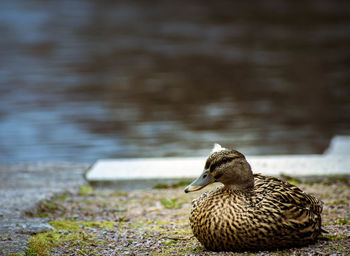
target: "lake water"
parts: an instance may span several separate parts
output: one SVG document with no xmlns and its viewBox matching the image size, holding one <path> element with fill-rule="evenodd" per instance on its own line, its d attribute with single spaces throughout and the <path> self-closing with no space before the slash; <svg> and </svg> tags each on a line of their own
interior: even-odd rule
<svg viewBox="0 0 350 256">
<path fill-rule="evenodd" d="M 246 154 L 296 154 L 323 153 L 334 134 L 350 134 L 350 1 L 264 1 L 255 4 L 245 1 L 138 1 L 83 1 L 3 0 L 0 5 L 0 163 L 48 161 L 92 162 L 99 158 L 185 156 L 207 155 L 214 141 L 229 147 L 234 147 Z"/>
</svg>

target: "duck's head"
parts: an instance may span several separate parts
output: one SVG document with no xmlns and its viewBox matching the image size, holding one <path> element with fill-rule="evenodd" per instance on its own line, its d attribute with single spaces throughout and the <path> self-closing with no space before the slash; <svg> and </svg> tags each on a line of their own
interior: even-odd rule
<svg viewBox="0 0 350 256">
<path fill-rule="evenodd" d="M 199 190 L 212 183 L 216 182 L 220 182 L 229 188 L 236 190 L 247 190 L 254 187 L 254 179 L 253 174 L 251 168 L 249 164 L 246 160 L 244 155 L 236 150 L 223 148 L 219 144 L 215 144 L 213 149 L 209 157 L 207 158 L 204 170 L 202 174 L 198 178 L 185 188 L 186 193 L 195 191 Z"/>
</svg>

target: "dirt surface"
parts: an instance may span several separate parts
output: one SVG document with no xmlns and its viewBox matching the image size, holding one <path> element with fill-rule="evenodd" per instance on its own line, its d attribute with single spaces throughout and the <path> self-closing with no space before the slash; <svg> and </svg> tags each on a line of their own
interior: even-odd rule
<svg viewBox="0 0 350 256">
<path fill-rule="evenodd" d="M 203 191 L 187 194 L 183 192 L 184 184 L 179 184 L 178 188 L 167 188 L 161 185 L 156 189 L 151 190 L 117 191 L 109 189 L 97 190 L 89 186 L 83 186 L 78 190 L 74 190 L 51 199 L 43 201 L 32 211 L 27 212 L 27 217 L 44 218 L 55 228 L 51 231 L 37 234 L 30 239 L 30 246 L 27 251 L 27 255 L 242 255 L 348 255 L 350 248 L 350 193 L 349 178 L 333 179 L 322 178 L 315 181 L 302 181 L 295 179 L 290 179 L 290 181 L 309 193 L 316 195 L 325 203 L 323 214 L 323 226 L 329 233 L 316 243 L 305 247 L 273 251 L 234 253 L 217 253 L 206 251 L 200 243 L 193 237 L 188 220 L 191 207 L 191 200 L 199 196 Z"/>
</svg>

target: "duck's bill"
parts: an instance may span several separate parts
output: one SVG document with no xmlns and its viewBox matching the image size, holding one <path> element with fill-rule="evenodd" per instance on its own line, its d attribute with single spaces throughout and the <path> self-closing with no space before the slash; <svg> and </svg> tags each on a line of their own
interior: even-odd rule
<svg viewBox="0 0 350 256">
<path fill-rule="evenodd" d="M 186 193 L 190 192 L 197 191 L 214 182 L 214 180 L 213 178 L 208 171 L 205 170 L 201 175 L 200 177 L 199 177 L 195 180 L 189 185 L 185 188 L 184 192 Z"/>
</svg>

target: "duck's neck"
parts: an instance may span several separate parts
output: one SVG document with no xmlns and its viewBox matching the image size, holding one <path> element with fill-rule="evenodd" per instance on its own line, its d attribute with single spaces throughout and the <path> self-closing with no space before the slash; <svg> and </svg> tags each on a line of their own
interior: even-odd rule
<svg viewBox="0 0 350 256">
<path fill-rule="evenodd" d="M 254 179 L 252 179 L 248 181 L 249 182 L 238 184 L 225 184 L 225 188 L 226 188 L 232 191 L 241 192 L 249 192 L 253 190 L 254 188 Z"/>
<path fill-rule="evenodd" d="M 232 161 L 227 167 L 225 171 L 226 171 L 226 175 L 219 181 L 222 183 L 229 189 L 235 191 L 241 191 L 243 192 L 248 191 L 252 191 L 254 187 L 254 177 L 250 164 L 243 158 L 244 159 L 239 159 L 239 161 Z"/>
</svg>

